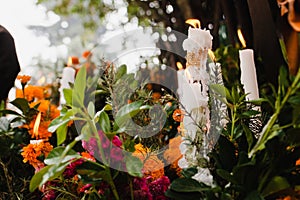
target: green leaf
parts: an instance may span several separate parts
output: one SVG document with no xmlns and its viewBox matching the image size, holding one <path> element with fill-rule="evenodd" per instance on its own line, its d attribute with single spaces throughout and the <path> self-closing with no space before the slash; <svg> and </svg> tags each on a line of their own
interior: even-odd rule
<svg viewBox="0 0 300 200">
<path fill-rule="evenodd" d="M 141 107 L 143 103 L 143 101 L 136 101 L 121 107 L 121 108 L 117 113 L 115 117 L 115 121 L 117 126 L 121 128 L 125 123 L 128 119 L 132 119 L 130 118 L 134 116 L 141 110 Z"/>
<path fill-rule="evenodd" d="M 198 171 L 198 169 L 196 168 L 188 168 L 186 169 L 182 169 L 181 174 L 186 178 L 190 178 L 195 175 Z"/>
<path fill-rule="evenodd" d="M 92 130 L 88 123 L 84 124 L 86 125 L 83 125 L 80 132 L 81 132 L 80 135 L 81 140 L 89 141 L 92 135 L 93 135 Z"/>
<path fill-rule="evenodd" d="M 11 110 L 0 110 L 0 114 L 7 115 L 9 114 L 10 115 L 22 116 L 22 115 L 15 111 Z"/>
<path fill-rule="evenodd" d="M 66 104 L 71 105 L 72 105 L 72 100 L 73 90 L 69 88 L 64 88 L 63 91 L 64 97 L 66 101 Z"/>
<path fill-rule="evenodd" d="M 201 184 L 197 181 L 191 178 L 178 178 L 173 181 L 170 187 L 170 189 L 178 192 L 183 192 L 187 193 L 194 192 L 202 192 L 208 189 L 208 187 Z"/>
<path fill-rule="evenodd" d="M 124 75 L 127 73 L 127 66 L 125 65 L 121 65 L 121 66 L 117 68 L 117 73 L 116 71 L 115 79 L 118 80 Z"/>
<path fill-rule="evenodd" d="M 280 67 L 279 78 L 279 86 L 284 90 L 282 91 L 284 95 L 286 93 L 284 92 L 285 90 L 284 88 L 289 86 L 288 77 L 288 71 L 286 67 Z"/>
<path fill-rule="evenodd" d="M 67 152 L 65 156 L 64 153 L 64 152 L 66 148 L 64 147 L 59 146 L 59 147 L 54 148 L 48 155 L 46 159 L 44 161 L 45 164 L 49 165 L 53 165 L 59 163 L 63 163 L 73 159 L 79 158 L 80 156 L 76 151 L 72 150 L 72 149 Z"/>
<path fill-rule="evenodd" d="M 50 167 L 43 176 L 42 179 L 42 180 L 39 185 L 39 187 L 43 187 L 41 186 L 46 183 L 48 181 L 50 181 L 62 175 L 62 174 L 65 170 L 67 166 L 72 162 L 70 160 L 69 162 L 63 163 L 59 163 L 55 165 L 50 165 Z"/>
<path fill-rule="evenodd" d="M 94 118 L 95 114 L 95 106 L 93 102 L 89 102 L 87 110 L 89 115 L 90 115 L 91 118 Z"/>
<path fill-rule="evenodd" d="M 68 129 L 67 123 L 66 123 L 64 124 L 63 124 L 57 128 L 56 132 L 57 138 L 57 146 L 58 146 L 64 142 L 65 141 Z"/>
<path fill-rule="evenodd" d="M 11 102 L 10 103 L 15 106 L 23 112 L 21 113 L 27 113 L 25 112 L 29 111 L 30 107 L 28 101 L 26 99 L 22 98 L 17 98 Z"/>
<path fill-rule="evenodd" d="M 250 151 L 252 147 L 254 141 L 254 137 L 253 134 L 249 128 L 249 127 L 244 124 L 241 126 L 243 126 L 243 130 L 245 134 L 247 140 L 248 146 L 248 151 Z"/>
<path fill-rule="evenodd" d="M 68 110 L 65 114 L 64 116 L 60 116 L 51 121 L 50 126 L 49 124 L 48 130 L 49 132 L 53 132 L 58 128 L 63 125 L 68 123 L 71 119 L 72 120 L 75 114 L 73 111 L 74 110 Z"/>
<path fill-rule="evenodd" d="M 73 92 L 73 96 L 72 101 L 74 106 L 77 107 L 84 107 L 84 100 L 86 85 L 86 67 L 82 67 L 77 74 L 76 77 L 74 84 Z"/>
<path fill-rule="evenodd" d="M 46 167 L 42 168 L 39 172 L 35 173 L 33 177 L 31 179 L 29 187 L 30 192 L 32 192 L 39 187 L 39 186 L 42 181 L 44 174 L 48 172 L 48 171 L 51 166 L 44 166 Z"/>
<path fill-rule="evenodd" d="M 294 106 L 299 106 L 300 104 L 300 95 L 296 95 L 298 96 L 293 96 L 288 99 L 288 102 Z"/>
<path fill-rule="evenodd" d="M 218 84 L 210 84 L 209 86 L 211 90 L 215 92 L 221 96 L 224 97 L 226 97 L 226 92 L 227 88 L 225 86 Z"/>
<path fill-rule="evenodd" d="M 244 116 L 250 117 L 253 116 L 255 116 L 261 112 L 254 110 L 248 110 L 244 112 L 241 114 Z"/>
<path fill-rule="evenodd" d="M 143 165 L 142 161 L 138 158 L 131 155 L 127 155 L 125 158 L 127 172 L 132 176 L 137 177 L 142 177 L 143 175 L 142 171 Z"/>
<path fill-rule="evenodd" d="M 246 101 L 254 105 L 260 106 L 263 102 L 268 102 L 268 100 L 264 98 L 258 98 L 258 99 Z"/>
<path fill-rule="evenodd" d="M 270 195 L 280 191 L 286 189 L 290 187 L 290 185 L 286 179 L 287 178 L 285 178 L 281 176 L 276 176 L 274 177 L 273 177 L 271 181 L 270 181 L 266 187 L 262 192 L 262 196 L 266 197 Z"/>
<path fill-rule="evenodd" d="M 100 112 L 99 120 L 99 124 L 101 129 L 104 133 L 109 133 L 111 132 L 111 128 L 110 121 L 108 114 L 104 111 Z"/>
</svg>

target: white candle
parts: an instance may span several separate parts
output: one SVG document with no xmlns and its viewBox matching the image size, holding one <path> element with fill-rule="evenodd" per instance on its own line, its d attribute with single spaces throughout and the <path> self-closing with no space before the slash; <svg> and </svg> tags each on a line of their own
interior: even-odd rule
<svg viewBox="0 0 300 200">
<path fill-rule="evenodd" d="M 247 95 L 246 99 L 250 100 L 254 100 L 259 98 L 258 84 L 257 81 L 256 70 L 254 61 L 253 50 L 251 49 L 245 49 L 239 51 L 240 60 L 241 76 L 241 82 L 244 86 L 245 93 L 249 93 L 249 95 Z"/>
<path fill-rule="evenodd" d="M 76 70 L 74 68 L 70 67 L 65 67 L 63 70 L 62 77 L 60 83 L 61 85 L 59 90 L 60 92 L 60 104 L 64 104 L 66 103 L 63 92 L 63 89 L 68 88 L 70 88 L 70 83 L 74 83 L 75 79 Z"/>
<path fill-rule="evenodd" d="M 200 49 L 211 49 L 212 45 L 212 37 L 209 31 L 210 30 L 204 30 L 199 28 L 195 28 L 189 27 L 188 33 L 188 37 L 187 39 L 183 41 L 183 49 L 189 52 L 192 51 L 197 51 Z"/>
</svg>

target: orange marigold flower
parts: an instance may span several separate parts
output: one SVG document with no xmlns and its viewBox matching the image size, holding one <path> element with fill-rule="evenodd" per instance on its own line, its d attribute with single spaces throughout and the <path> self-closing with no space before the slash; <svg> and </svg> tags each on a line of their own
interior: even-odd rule
<svg viewBox="0 0 300 200">
<path fill-rule="evenodd" d="M 30 105 L 31 109 L 32 108 L 38 105 L 38 108 L 37 109 L 41 112 L 42 112 L 43 115 L 45 115 L 49 112 L 50 102 L 49 100 L 37 100 L 39 101 L 32 102 Z"/>
<path fill-rule="evenodd" d="M 52 121 L 45 121 L 43 118 L 41 121 L 38 128 L 38 133 L 34 133 L 34 131 L 33 131 L 36 118 L 35 120 L 35 118 L 27 125 L 23 126 L 23 127 L 28 129 L 28 131 L 31 136 L 31 138 L 41 139 L 45 139 L 46 140 L 53 135 L 52 134 L 52 133 L 48 131 L 48 128 L 51 122 Z"/>
<path fill-rule="evenodd" d="M 143 167 L 142 170 L 145 177 L 151 176 L 154 180 L 164 176 L 164 164 L 154 153 L 149 150 L 151 149 L 146 148 L 141 144 L 140 143 L 135 145 L 135 151 L 132 155 L 139 158 L 143 163 Z"/>
<path fill-rule="evenodd" d="M 85 51 L 82 53 L 82 57 L 86 59 L 92 55 L 91 51 Z"/>
<path fill-rule="evenodd" d="M 32 166 L 37 167 L 40 165 L 41 161 L 37 159 L 41 156 L 43 156 L 46 158 L 51 150 L 53 149 L 53 147 L 49 142 L 39 141 L 37 142 L 28 144 L 27 146 L 23 147 L 23 151 L 21 154 L 23 157 L 23 161 L 24 163 L 29 162 Z"/>
<path fill-rule="evenodd" d="M 181 109 L 178 109 L 174 110 L 174 111 L 172 116 L 174 120 L 178 122 L 182 122 L 183 120 L 184 115 L 182 110 Z"/>
<path fill-rule="evenodd" d="M 19 75 L 18 74 L 17 79 L 20 80 L 22 85 L 28 84 L 26 83 L 28 82 L 31 80 L 31 76 L 25 75 Z"/>
<path fill-rule="evenodd" d="M 24 96 L 23 91 L 19 89 L 16 90 L 16 98 L 25 98 L 30 102 L 32 102 L 35 98 L 40 99 L 44 99 L 47 94 L 47 90 L 46 92 L 43 87 L 37 86 L 29 85 L 24 89 L 25 97 Z"/>
<path fill-rule="evenodd" d="M 153 179 L 154 180 L 155 180 L 163 176 L 164 176 L 164 164 L 156 155 L 152 154 L 145 160 L 144 159 L 143 168 L 142 170 L 145 177 L 151 176 Z"/>
<path fill-rule="evenodd" d="M 50 106 L 50 118 L 51 120 L 57 118 L 59 115 L 60 117 L 60 110 L 58 110 L 57 106 L 52 104 Z"/>
</svg>

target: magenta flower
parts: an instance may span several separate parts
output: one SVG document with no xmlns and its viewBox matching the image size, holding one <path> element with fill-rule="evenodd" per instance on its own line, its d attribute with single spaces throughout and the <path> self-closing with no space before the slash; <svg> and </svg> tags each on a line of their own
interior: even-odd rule
<svg viewBox="0 0 300 200">
<path fill-rule="evenodd" d="M 168 177 L 166 176 L 164 176 L 154 181 L 149 183 L 149 189 L 152 195 L 154 200 L 166 200 L 168 199 L 164 194 L 167 190 L 170 185 L 170 181 Z"/>
<path fill-rule="evenodd" d="M 148 186 L 147 179 L 145 178 L 134 178 L 133 182 L 134 194 L 134 199 L 143 199 L 152 200 L 153 198 L 152 194 L 151 194 Z"/>
<path fill-rule="evenodd" d="M 77 166 L 82 164 L 84 161 L 83 159 L 79 159 L 75 161 L 70 163 L 66 168 L 64 172 L 63 173 L 64 178 L 68 178 L 66 179 L 72 178 L 77 174 L 76 169 Z"/>
<path fill-rule="evenodd" d="M 112 142 L 115 146 L 120 147 L 122 146 L 122 142 L 119 137 L 115 135 L 112 140 Z"/>
</svg>

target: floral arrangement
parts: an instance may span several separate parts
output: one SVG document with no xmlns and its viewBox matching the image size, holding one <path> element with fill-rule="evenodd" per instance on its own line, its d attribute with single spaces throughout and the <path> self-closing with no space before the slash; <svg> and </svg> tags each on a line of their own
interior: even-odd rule
<svg viewBox="0 0 300 200">
<path fill-rule="evenodd" d="M 0 110 L 3 115 L 15 116 L 10 118 L 4 116 L 0 118 L 0 148 L 4 154 L 0 156 L 1 171 L 0 175 L 6 182 L 1 183 L 1 198 L 54 199 L 270 199 L 299 198 L 299 143 L 299 91 L 300 72 L 293 78 L 284 68 L 280 72 L 278 90 L 274 86 L 266 85 L 261 88 L 262 99 L 247 102 L 239 81 L 231 78 L 239 74 L 235 48 L 227 47 L 216 51 L 217 62 L 221 62 L 225 87 L 216 82 L 208 86 L 214 98 L 209 99 L 209 106 L 215 105 L 215 98 L 227 106 L 228 113 L 227 124 L 222 128 L 222 132 L 214 147 L 208 154 L 203 165 L 207 171 L 199 174 L 199 168 L 194 166 L 182 169 L 177 164 L 182 157 L 180 145 L 184 137 L 182 126 L 185 115 L 176 97 L 167 91 L 153 92 L 151 85 L 143 82 L 141 74 L 127 73 L 126 65 L 117 67 L 109 63 L 102 63 L 91 71 L 84 66 L 78 69 L 74 83 L 62 90 L 66 103 L 59 108 L 52 100 L 51 87 L 30 85 L 30 76 L 18 76 L 22 88 L 16 90 L 16 99 L 9 103 L 15 106 L 16 110 Z M 205 184 L 204 175 L 209 173 L 211 184 Z M 252 108 L 258 104 L 263 108 L 261 113 Z M 252 124 L 252 119 L 259 119 L 261 124 Z M 154 136 L 150 134 L 159 127 Z"/>
<path fill-rule="evenodd" d="M 16 107 L 16 111 L 3 109 L 3 113 L 15 116 L 10 124 L 19 123 L 15 130 L 21 130 L 26 134 L 28 139 L 22 142 L 19 148 L 19 153 L 22 157 L 23 163 L 31 165 L 34 170 L 31 175 L 29 189 L 34 198 L 47 199 L 112 199 L 168 199 L 164 194 L 174 178 L 178 177 L 180 170 L 177 163 L 180 157 L 178 143 L 181 139 L 178 130 L 181 119 L 178 114 L 178 101 L 166 91 L 160 93 L 149 90 L 151 86 L 146 84 L 141 87 L 137 87 L 139 80 L 134 79 L 134 74 L 127 74 L 126 66 L 122 66 L 116 69 L 112 65 L 105 63 L 100 68 L 101 75 L 97 77 L 91 75 L 85 65 L 78 69 L 75 82 L 70 88 L 65 88 L 63 92 L 66 102 L 59 110 L 57 105 L 51 102 L 51 87 L 30 85 L 30 76 L 17 76 L 23 88 L 16 90 L 16 99 L 9 103 Z M 157 135 L 150 137 L 145 137 L 148 132 L 142 130 L 144 126 L 155 128 L 156 124 L 151 119 L 151 109 L 156 109 L 155 105 L 159 105 L 162 112 L 166 118 L 166 122 Z M 127 119 L 129 115 L 140 128 L 141 135 L 131 136 L 124 133 L 132 127 Z M 124 85 L 124 80 L 131 84 L 126 87 L 133 87 L 132 94 L 128 95 L 124 92 L 123 99 L 116 97 L 117 91 L 127 89 Z M 159 150 L 166 145 L 169 145 L 163 152 Z"/>
</svg>

